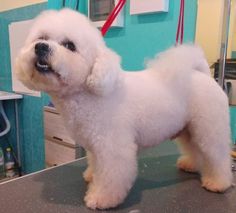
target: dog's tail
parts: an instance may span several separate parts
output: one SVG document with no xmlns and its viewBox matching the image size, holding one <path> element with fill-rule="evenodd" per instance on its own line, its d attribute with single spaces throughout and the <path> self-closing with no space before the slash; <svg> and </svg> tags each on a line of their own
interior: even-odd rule
<svg viewBox="0 0 236 213">
<path fill-rule="evenodd" d="M 210 69 L 206 59 L 203 52 L 201 48 L 196 45 L 190 44 L 183 44 L 185 45 L 180 45 L 172 48 L 158 55 L 156 59 L 149 62 L 148 62 L 147 66 L 156 68 L 158 70 L 165 72 L 176 72 L 176 70 L 178 74 L 182 73 L 185 71 L 194 70 L 210 75 Z"/>
</svg>

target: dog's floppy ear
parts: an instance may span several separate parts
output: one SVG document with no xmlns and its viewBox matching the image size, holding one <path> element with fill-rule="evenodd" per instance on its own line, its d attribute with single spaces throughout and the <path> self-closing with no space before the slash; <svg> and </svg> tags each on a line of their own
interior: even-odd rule
<svg viewBox="0 0 236 213">
<path fill-rule="evenodd" d="M 109 49 L 108 48 L 106 49 L 100 50 L 96 58 L 90 74 L 87 79 L 86 83 L 90 91 L 98 95 L 104 95 L 108 94 L 113 91 L 118 82 L 119 75 L 120 69 L 121 71 L 120 64 L 120 57 L 115 53 Z"/>
</svg>

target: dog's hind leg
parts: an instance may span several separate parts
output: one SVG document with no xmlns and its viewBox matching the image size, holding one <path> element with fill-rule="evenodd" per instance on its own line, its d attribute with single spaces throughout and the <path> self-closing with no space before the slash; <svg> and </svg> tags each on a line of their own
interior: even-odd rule
<svg viewBox="0 0 236 213">
<path fill-rule="evenodd" d="M 201 175 L 202 186 L 207 189 L 214 192 L 222 192 L 232 185 L 232 180 L 231 164 L 230 151 L 230 132 L 227 111 L 225 109 L 225 113 L 221 113 L 221 116 L 210 112 L 200 115 L 191 121 L 188 128 L 190 136 L 190 140 L 193 148 L 194 148 L 192 153 L 196 152 L 197 154 L 196 158 L 192 158 L 193 162 L 197 163 L 199 167 L 198 169 Z"/>
<path fill-rule="evenodd" d="M 187 126 L 178 136 L 175 140 L 179 146 L 181 154 L 181 155 L 178 159 L 176 164 L 178 168 L 187 172 L 198 172 L 199 170 L 200 164 L 200 160 L 202 160 L 198 157 L 200 156 L 198 148 L 191 142 L 191 136 L 187 128 Z"/>
</svg>

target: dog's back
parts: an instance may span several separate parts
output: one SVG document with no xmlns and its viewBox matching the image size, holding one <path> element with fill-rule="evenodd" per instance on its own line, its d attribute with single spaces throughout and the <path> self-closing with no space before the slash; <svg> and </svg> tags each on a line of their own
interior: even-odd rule
<svg viewBox="0 0 236 213">
<path fill-rule="evenodd" d="M 210 71 L 209 66 L 206 60 L 203 52 L 201 48 L 196 45 L 190 44 L 184 44 L 186 45 L 182 45 L 174 47 L 173 47 L 162 53 L 157 55 L 155 59 L 150 61 L 147 65 L 148 68 L 152 68 L 157 69 L 164 72 L 180 72 L 182 73 L 186 71 L 189 72 L 189 70 L 196 70 L 204 73 L 208 75 L 210 75 Z"/>
</svg>

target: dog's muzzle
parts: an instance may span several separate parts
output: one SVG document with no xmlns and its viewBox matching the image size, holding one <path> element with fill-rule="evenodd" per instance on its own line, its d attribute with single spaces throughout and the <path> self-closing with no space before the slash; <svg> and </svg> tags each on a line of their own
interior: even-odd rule
<svg viewBox="0 0 236 213">
<path fill-rule="evenodd" d="M 44 73 L 51 72 L 52 70 L 48 62 L 48 58 L 50 54 L 51 51 L 49 45 L 45 43 L 40 42 L 35 45 L 35 52 L 36 58 L 35 67 L 39 72 Z"/>
<path fill-rule="evenodd" d="M 37 43 L 35 46 L 35 52 L 36 56 L 40 57 L 38 58 L 43 58 L 47 57 L 50 51 L 49 45 L 45 43 Z"/>
</svg>

